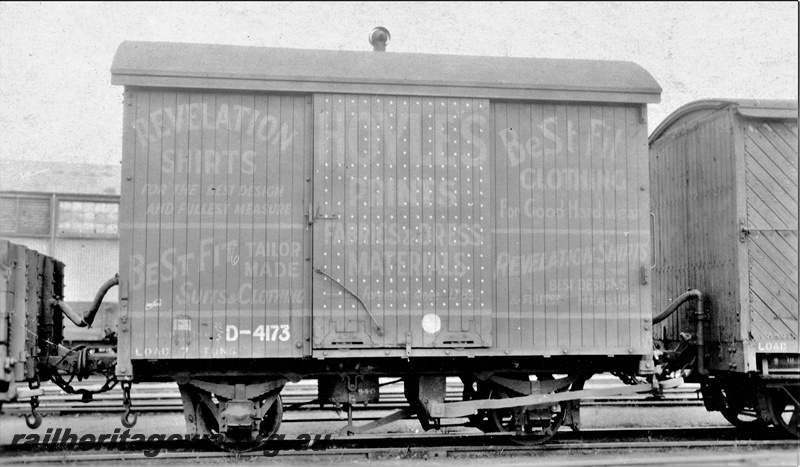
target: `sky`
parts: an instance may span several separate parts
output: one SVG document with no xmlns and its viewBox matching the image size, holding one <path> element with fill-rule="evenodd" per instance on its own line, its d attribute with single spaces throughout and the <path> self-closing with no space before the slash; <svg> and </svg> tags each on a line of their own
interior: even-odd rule
<svg viewBox="0 0 800 467">
<path fill-rule="evenodd" d="M 278 47 L 371 51 L 367 36 L 376 25 L 387 27 L 393 36 L 386 52 L 411 52 L 494 56 L 618 60 L 634 61 L 650 72 L 663 88 L 662 102 L 649 107 L 649 131 L 676 109 L 694 100 L 711 98 L 796 99 L 798 94 L 798 3 L 451 3 L 190 3 L 26 3 L 0 2 L 0 159 L 49 160 L 118 165 L 121 152 L 122 116 L 122 87 L 110 85 L 110 68 L 117 46 L 124 40 L 164 41 Z"/>
</svg>

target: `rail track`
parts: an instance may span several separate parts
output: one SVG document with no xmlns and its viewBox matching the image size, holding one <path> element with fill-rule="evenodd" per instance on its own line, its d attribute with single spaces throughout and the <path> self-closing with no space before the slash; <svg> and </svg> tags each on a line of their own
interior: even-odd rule
<svg viewBox="0 0 800 467">
<path fill-rule="evenodd" d="M 96 395 L 91 402 L 83 403 L 80 395 L 68 395 L 52 383 L 42 384 L 44 395 L 39 398 L 40 405 L 37 410 L 42 413 L 53 414 L 68 414 L 104 412 L 124 412 L 121 392 L 113 390 L 107 393 Z M 699 393 L 699 384 L 685 384 L 678 388 L 666 390 L 662 398 L 655 398 L 647 396 L 619 397 L 608 397 L 584 400 L 581 404 L 585 406 L 636 407 L 687 407 L 704 405 Z M 134 410 L 138 412 L 182 412 L 182 403 L 177 387 L 174 383 L 146 383 L 133 386 L 131 394 Z M 314 403 L 317 387 L 314 381 L 303 381 L 287 385 L 281 394 L 285 412 L 301 411 L 320 411 L 319 405 Z M 370 405 L 369 409 L 373 411 L 394 410 L 407 406 L 402 383 L 395 383 L 381 387 L 381 401 Z M 448 379 L 447 392 L 447 401 L 461 400 L 463 387 L 457 379 Z M 25 401 L 3 404 L 2 412 L 8 414 L 20 414 L 29 412 L 31 406 Z M 613 384 L 620 385 L 619 380 L 609 379 L 589 380 L 586 387 L 601 387 Z M 77 388 L 86 388 L 99 387 L 103 382 L 99 380 L 89 380 L 73 385 Z"/>
<path fill-rule="evenodd" d="M 526 446 L 511 445 L 509 434 L 474 434 L 470 433 L 448 434 L 439 433 L 410 435 L 404 434 L 359 435 L 348 437 L 334 436 L 320 444 L 308 446 L 290 439 L 266 445 L 264 450 L 242 453 L 231 453 L 214 450 L 209 443 L 204 444 L 188 441 L 149 443 L 104 444 L 78 445 L 71 448 L 69 454 L 63 447 L 18 445 L 6 449 L 6 457 L 0 460 L 0 465 L 39 464 L 74 462 L 108 463 L 114 461 L 152 460 L 154 456 L 161 460 L 190 460 L 195 462 L 229 458 L 254 458 L 279 456 L 284 459 L 303 457 L 347 459 L 395 459 L 399 458 L 426 459 L 448 457 L 479 457 L 520 456 L 557 451 L 576 453 L 622 452 L 628 455 L 637 451 L 665 450 L 752 449 L 788 450 L 800 449 L 800 441 L 781 439 L 779 430 L 765 430 L 755 433 L 724 427 L 689 427 L 659 428 L 628 428 L 600 429 L 560 433 L 557 440 L 544 445 Z M 648 465 L 659 465 L 659 459 L 650 459 Z"/>
</svg>

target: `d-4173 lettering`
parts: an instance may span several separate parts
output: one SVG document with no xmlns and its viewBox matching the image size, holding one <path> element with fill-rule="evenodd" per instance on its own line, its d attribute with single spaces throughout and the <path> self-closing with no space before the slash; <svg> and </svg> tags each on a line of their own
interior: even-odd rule
<svg viewBox="0 0 800 467">
<path fill-rule="evenodd" d="M 226 326 L 226 341 L 234 341 L 238 340 L 240 336 L 245 336 L 250 335 L 253 339 L 257 338 L 261 341 L 287 341 L 291 338 L 290 331 L 290 326 L 285 324 L 281 325 L 259 325 L 254 329 L 239 329 L 238 326 L 230 324 Z"/>
</svg>

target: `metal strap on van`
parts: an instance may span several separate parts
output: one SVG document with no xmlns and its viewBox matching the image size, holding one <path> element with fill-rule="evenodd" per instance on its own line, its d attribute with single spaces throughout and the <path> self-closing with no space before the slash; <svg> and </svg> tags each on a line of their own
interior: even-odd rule
<svg viewBox="0 0 800 467">
<path fill-rule="evenodd" d="M 369 316 L 375 325 L 378 336 L 383 336 L 383 332 L 382 329 L 368 308 L 363 300 L 355 293 L 349 289 L 326 272 L 319 268 L 315 268 L 314 271 L 325 276 L 356 298 L 366 311 Z"/>
</svg>

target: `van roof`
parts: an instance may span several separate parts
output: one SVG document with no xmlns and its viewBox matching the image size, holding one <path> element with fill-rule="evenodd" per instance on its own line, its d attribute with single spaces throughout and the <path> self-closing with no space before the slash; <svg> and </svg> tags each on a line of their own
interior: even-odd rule
<svg viewBox="0 0 800 467">
<path fill-rule="evenodd" d="M 125 41 L 118 47 L 111 70 L 113 84 L 132 86 L 307 93 L 319 92 L 334 93 L 385 94 L 449 97 L 627 103 L 656 103 L 660 101 L 661 88 L 652 76 L 640 66 L 631 62 L 615 61 L 465 56 L 386 52 L 337 51 L 158 42 L 137 42 Z"/>
</svg>

